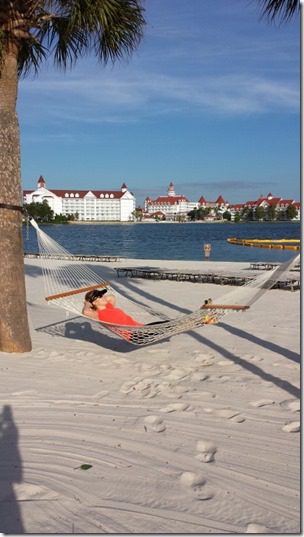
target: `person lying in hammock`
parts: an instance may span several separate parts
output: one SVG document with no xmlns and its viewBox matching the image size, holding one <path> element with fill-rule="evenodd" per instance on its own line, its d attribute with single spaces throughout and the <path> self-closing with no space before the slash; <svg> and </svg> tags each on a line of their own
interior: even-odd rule
<svg viewBox="0 0 304 537">
<path fill-rule="evenodd" d="M 116 307 L 116 297 L 112 294 L 107 294 L 107 289 L 98 290 L 96 289 L 86 293 L 82 313 L 83 314 L 95 320 L 126 326 L 144 326 L 144 324 L 136 320 L 122 310 Z M 217 321 L 214 316 L 210 316 L 204 315 L 201 321 L 205 324 L 212 324 Z M 147 323 L 151 325 L 171 322 L 166 320 L 151 323 Z"/>
<path fill-rule="evenodd" d="M 85 315 L 95 320 L 121 325 L 132 326 L 144 326 L 144 324 L 134 319 L 122 310 L 116 307 L 116 297 L 112 294 L 107 294 L 107 289 L 98 290 L 96 289 L 86 293 L 84 305 L 82 312 Z"/>
</svg>

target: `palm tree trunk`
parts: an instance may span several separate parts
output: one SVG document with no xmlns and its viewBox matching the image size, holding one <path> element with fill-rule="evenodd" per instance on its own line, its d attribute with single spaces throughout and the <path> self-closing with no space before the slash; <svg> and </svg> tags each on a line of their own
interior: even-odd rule
<svg viewBox="0 0 304 537">
<path fill-rule="evenodd" d="M 16 51 L 11 51 L 7 53 L 1 68 L 0 87 L 0 351 L 9 352 L 26 352 L 32 349 L 27 316 L 22 231 L 22 213 L 13 207 L 22 205 L 20 162 L 20 137 L 18 120 L 16 110 L 17 86 L 18 82 L 17 73 Z M 1 204 L 6 204 L 12 208 L 2 208 Z"/>
</svg>

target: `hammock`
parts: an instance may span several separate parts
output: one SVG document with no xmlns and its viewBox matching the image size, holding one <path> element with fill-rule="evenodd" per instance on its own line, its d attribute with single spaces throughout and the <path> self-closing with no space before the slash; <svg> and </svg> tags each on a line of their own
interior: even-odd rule
<svg viewBox="0 0 304 537">
<path fill-rule="evenodd" d="M 299 261 L 299 256 L 276 268 L 249 281 L 245 284 L 224 295 L 217 304 L 207 303 L 196 311 L 182 315 L 174 319 L 164 319 L 142 326 L 126 326 L 100 321 L 96 322 L 125 340 L 135 345 L 147 345 L 169 337 L 176 334 L 196 329 L 209 323 L 210 317 L 215 317 L 217 321 L 230 312 L 240 312 L 246 310 L 280 279 L 281 275 L 293 265 Z M 81 316 L 85 292 L 90 290 L 105 288 L 115 294 L 118 293 L 109 282 L 103 279 L 86 264 L 74 261 L 67 263 L 73 256 L 64 248 L 41 229 L 33 218 L 30 221 L 36 231 L 46 295 L 45 299 L 48 303 L 52 303 L 69 311 Z"/>
</svg>

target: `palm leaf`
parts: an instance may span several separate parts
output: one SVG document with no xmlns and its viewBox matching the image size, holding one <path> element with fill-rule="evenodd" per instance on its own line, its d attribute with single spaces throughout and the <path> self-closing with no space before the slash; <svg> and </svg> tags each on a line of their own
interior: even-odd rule
<svg viewBox="0 0 304 537">
<path fill-rule="evenodd" d="M 47 49 L 33 37 L 33 39 L 23 40 L 20 46 L 18 56 L 18 76 L 20 77 L 21 75 L 26 76 L 30 70 L 34 69 L 34 72 L 37 74 L 39 70 L 40 64 L 47 56 Z"/>
<path fill-rule="evenodd" d="M 300 10 L 300 5 L 299 0 L 260 0 L 262 7 L 262 15 L 268 17 L 272 21 L 277 18 L 283 21 L 290 19 L 296 12 Z"/>
<path fill-rule="evenodd" d="M 78 58 L 92 50 L 101 62 L 106 63 L 110 60 L 114 61 L 132 53 L 138 45 L 142 37 L 145 22 L 141 5 L 141 0 L 10 0 L 9 12 L 3 9 L 8 0 L 0 0 L 0 31 L 3 13 L 9 23 L 5 27 L 5 36 L 0 36 L 0 51 L 6 48 L 5 43 L 17 43 L 18 47 L 19 73 L 28 74 L 31 65 L 36 73 L 42 61 L 51 54 L 56 65 L 62 68 L 72 67 Z"/>
</svg>

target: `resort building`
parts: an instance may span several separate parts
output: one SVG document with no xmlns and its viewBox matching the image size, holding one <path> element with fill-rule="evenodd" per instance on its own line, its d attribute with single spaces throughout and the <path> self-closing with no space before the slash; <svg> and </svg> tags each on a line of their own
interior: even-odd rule
<svg viewBox="0 0 304 537">
<path fill-rule="evenodd" d="M 23 195 L 24 203 L 28 204 L 34 202 L 42 203 L 46 200 L 54 213 L 66 216 L 71 214 L 76 215 L 79 221 L 106 221 L 129 222 L 134 220 L 134 212 L 136 205 L 136 200 L 133 194 L 129 190 L 124 182 L 119 191 L 111 190 L 80 190 L 76 189 L 70 190 L 65 190 L 47 189 L 45 179 L 40 175 L 37 185 L 37 189 L 33 191 L 27 190 L 23 191 Z"/>
<path fill-rule="evenodd" d="M 189 211 L 190 211 L 198 207 L 198 202 L 190 202 L 184 195 L 176 195 L 173 182 L 171 181 L 168 188 L 166 196 L 160 196 L 154 200 L 149 197 L 146 198 L 144 202 L 144 207 L 145 215 L 149 217 L 156 216 L 161 219 L 172 220 L 177 220 L 182 217 L 186 218 Z"/>
<path fill-rule="evenodd" d="M 300 202 L 293 199 L 286 199 L 279 197 L 274 197 L 270 192 L 266 197 L 261 194 L 257 200 L 250 200 L 242 204 L 233 205 L 229 205 L 228 211 L 230 212 L 233 220 L 237 213 L 241 214 L 245 210 L 251 210 L 254 218 L 256 217 L 258 208 L 263 208 L 267 212 L 271 208 L 273 208 L 273 214 L 275 218 L 285 219 L 288 207 L 294 207 L 295 211 L 295 216 L 292 220 L 300 221 L 301 213 Z"/>
<path fill-rule="evenodd" d="M 206 219 L 211 220 L 219 219 L 226 210 L 229 205 L 220 194 L 215 201 L 207 201 L 202 195 L 197 202 L 190 201 L 184 195 L 176 195 L 173 182 L 171 180 L 167 192 L 167 196 L 160 196 L 154 200 L 149 197 L 146 198 L 144 204 L 144 218 L 151 217 L 168 220 L 178 220 L 181 218 L 186 220 L 189 212 L 195 209 L 204 208 L 212 209 Z"/>
</svg>

